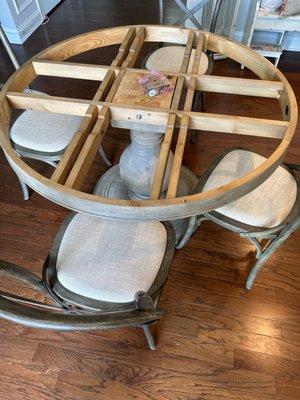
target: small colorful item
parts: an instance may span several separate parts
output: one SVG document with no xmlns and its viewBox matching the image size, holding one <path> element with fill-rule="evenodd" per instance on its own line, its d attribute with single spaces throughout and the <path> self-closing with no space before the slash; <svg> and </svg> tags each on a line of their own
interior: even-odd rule
<svg viewBox="0 0 300 400">
<path fill-rule="evenodd" d="M 171 81 L 162 72 L 158 71 L 150 71 L 150 73 L 145 75 L 141 76 L 138 80 L 139 85 L 143 88 L 145 92 L 149 97 L 153 97 L 156 96 L 161 93 L 165 93 L 172 92 L 173 90 L 173 85 Z"/>
</svg>

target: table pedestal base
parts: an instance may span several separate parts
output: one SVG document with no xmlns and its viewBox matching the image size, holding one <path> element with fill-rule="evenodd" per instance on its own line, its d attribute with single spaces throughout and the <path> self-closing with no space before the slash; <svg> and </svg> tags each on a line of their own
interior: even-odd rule
<svg viewBox="0 0 300 400">
<path fill-rule="evenodd" d="M 104 173 L 96 185 L 93 193 L 101 196 L 111 198 L 126 199 L 130 199 L 129 191 L 128 187 L 120 175 L 119 164 L 117 164 Z M 186 167 L 182 166 L 181 171 L 179 182 L 178 191 L 178 197 L 186 196 L 193 194 L 196 186 L 198 182 L 198 179 L 196 175 Z M 170 221 L 175 229 L 177 242 L 179 241 L 184 234 L 187 228 L 188 222 L 188 218 L 184 218 Z"/>
</svg>

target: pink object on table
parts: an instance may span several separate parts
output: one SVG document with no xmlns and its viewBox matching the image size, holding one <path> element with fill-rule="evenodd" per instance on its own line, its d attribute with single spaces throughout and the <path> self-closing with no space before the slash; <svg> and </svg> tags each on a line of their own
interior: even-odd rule
<svg viewBox="0 0 300 400">
<path fill-rule="evenodd" d="M 139 85 L 144 89 L 145 93 L 149 95 L 149 97 L 153 97 L 161 93 L 165 93 L 173 91 L 173 85 L 169 79 L 161 72 L 152 70 L 149 74 L 146 74 L 140 77 L 138 80 Z"/>
</svg>

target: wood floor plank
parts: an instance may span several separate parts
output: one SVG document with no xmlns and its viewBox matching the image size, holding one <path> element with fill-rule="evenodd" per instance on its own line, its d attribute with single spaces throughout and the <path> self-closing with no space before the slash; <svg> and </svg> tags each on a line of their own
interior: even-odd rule
<svg viewBox="0 0 300 400">
<path fill-rule="evenodd" d="M 7 337 L 1 334 L 0 347 L 0 358 L 3 362 L 3 360 L 19 362 L 24 362 L 31 361 L 36 351 L 38 344 L 37 342 L 29 340 L 24 340 L 23 338 L 15 337 Z"/>
<path fill-rule="evenodd" d="M 279 289 L 264 287 L 256 285 L 250 292 L 244 289 L 244 283 L 234 284 L 217 279 L 195 275 L 180 271 L 171 270 L 169 277 L 169 281 L 176 286 L 205 290 L 212 293 L 221 293 L 229 297 L 248 298 L 253 298 L 255 295 L 255 300 L 258 302 L 268 300 L 270 303 L 281 304 L 288 307 L 297 304 L 300 300 L 300 293 L 289 292 L 285 292 L 285 296 L 281 295 L 282 291 Z"/>
<path fill-rule="evenodd" d="M 143 376 L 143 384 L 139 379 L 136 383 L 132 377 L 129 383 L 124 378 L 126 377 L 110 378 L 111 377 L 101 378 L 91 377 L 86 375 L 63 372 L 60 376 L 58 381 L 57 388 L 58 392 L 71 397 L 72 400 L 79 400 L 83 399 L 88 400 L 109 399 L 133 399 L 142 400 L 150 398 L 154 400 L 171 400 L 178 399 L 197 400 L 201 399 L 205 400 L 220 399 L 252 400 L 257 399 L 257 394 L 242 390 L 229 390 L 225 388 L 209 387 L 205 388 L 200 384 L 195 385 L 187 376 L 185 382 L 183 386 L 177 379 L 182 377 L 170 377 L 163 374 L 159 374 L 153 379 Z M 279 399 L 276 395 L 265 395 L 261 393 L 259 398 L 263 400 Z M 125 380 L 125 384 L 121 381 Z"/>
<path fill-rule="evenodd" d="M 292 377 L 299 374 L 300 368 L 300 360 L 293 360 L 282 357 L 275 356 L 267 354 L 263 354 L 258 352 L 243 348 L 235 348 L 234 357 L 234 367 L 238 369 L 242 369 L 251 371 L 255 371 L 263 373 L 268 373 L 277 377 Z"/>
<path fill-rule="evenodd" d="M 281 322 L 269 319 L 245 315 L 243 313 L 235 314 L 232 312 L 226 314 L 226 310 L 220 311 L 194 304 L 180 303 L 178 306 L 177 315 L 180 317 L 184 316 L 186 318 L 198 321 L 201 330 L 201 326 L 208 329 L 222 329 L 237 332 L 245 332 L 259 334 L 272 337 L 282 338 Z"/>
<path fill-rule="evenodd" d="M 275 379 L 273 375 L 251 372 L 245 370 L 223 369 L 217 367 L 213 370 L 209 368 L 201 373 L 195 374 L 182 373 L 169 371 L 163 368 L 151 367 L 151 368 L 133 364 L 129 362 L 118 362 L 98 356 L 92 357 L 87 353 L 46 346 L 40 346 L 35 357 L 35 361 L 40 363 L 49 368 L 58 368 L 63 371 L 70 372 L 74 374 L 86 374 L 90 376 L 103 377 L 113 377 L 127 386 L 132 386 L 142 391 L 146 384 L 157 388 L 157 393 L 160 393 L 160 386 L 163 379 L 169 381 L 169 393 L 165 393 L 167 398 L 172 398 L 179 389 L 183 380 L 185 383 L 185 395 L 183 398 L 193 391 L 193 382 L 196 378 L 199 387 L 203 390 L 207 387 L 218 389 L 221 382 L 223 388 L 234 388 L 234 390 L 246 390 L 249 392 L 258 392 L 262 394 L 275 394 Z M 156 391 L 147 389 L 147 394 Z"/>
<path fill-rule="evenodd" d="M 241 314 L 280 321 L 284 321 L 295 324 L 299 324 L 299 308 L 295 305 L 287 307 L 285 305 L 267 302 L 267 300 L 263 301 L 257 301 L 255 297 L 251 298 L 233 297 L 226 296 L 221 293 L 212 293 L 208 291 L 176 286 L 170 283 L 165 289 L 163 294 L 163 298 L 180 298 L 181 301 L 189 304 L 196 304 L 227 313 L 233 313 L 237 315 Z"/>
<path fill-rule="evenodd" d="M 296 361 L 300 361 L 300 348 L 297 344 L 290 343 L 278 338 L 268 337 L 268 336 L 242 332 L 237 332 L 220 329 L 216 329 L 212 330 L 203 328 L 199 330 L 199 334 L 198 338 L 201 342 L 205 341 L 209 343 L 219 344 L 221 343 L 226 346 L 230 347 L 232 345 L 236 347 L 246 348 L 253 351 L 282 357 Z"/>
<path fill-rule="evenodd" d="M 282 325 L 282 335 L 285 340 L 295 343 L 295 344 L 300 343 L 300 325 L 288 324 L 290 323 L 283 322 Z"/>
<path fill-rule="evenodd" d="M 55 394 L 55 388 L 58 376 L 58 371 L 52 370 L 40 365 L 26 364 L 18 362 L 6 361 L 0 360 L 0 373 L 1 377 L 0 394 L 1 400 L 8 400 L 12 399 L 25 400 L 47 400 L 51 399 L 60 400 L 56 392 Z"/>
<path fill-rule="evenodd" d="M 300 373 L 296 376 L 285 378 L 287 377 L 283 378 L 281 377 L 276 379 L 277 394 L 283 398 L 287 400 L 298 400 L 300 397 Z"/>
</svg>

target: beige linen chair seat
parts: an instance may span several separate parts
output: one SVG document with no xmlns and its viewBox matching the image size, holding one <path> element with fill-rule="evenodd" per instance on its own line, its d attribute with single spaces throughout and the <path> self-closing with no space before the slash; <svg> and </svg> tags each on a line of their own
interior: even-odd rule
<svg viewBox="0 0 300 400">
<path fill-rule="evenodd" d="M 51 113 L 47 111 L 31 110 L 26 110 L 15 121 L 10 130 L 10 137 L 12 145 L 20 157 L 25 157 L 39 160 L 47 163 L 56 168 L 58 162 L 62 157 L 65 150 L 80 127 L 84 117 L 65 114 Z M 29 191 L 25 182 L 18 176 L 25 200 L 29 200 Z M 101 144 L 99 148 L 99 153 L 104 162 L 109 166 L 112 165 L 107 156 Z M 23 91 L 28 94 L 35 94 L 45 96 L 49 96 L 45 93 L 29 89 Z"/>
<path fill-rule="evenodd" d="M 277 226 L 287 217 L 295 203 L 297 192 L 297 183 L 291 174 L 284 168 L 280 165 L 276 170 L 263 184 L 248 194 L 226 205 L 216 209 L 217 212 L 237 221 L 253 226 L 271 228 Z M 245 175 L 263 163 L 266 159 L 258 154 L 244 150 L 233 150 L 225 155 L 210 175 L 203 188 L 204 192 L 226 184 Z"/>
<path fill-rule="evenodd" d="M 16 296 L 12 293 L 0 292 L 0 317 L 33 328 L 54 329 L 60 331 L 79 331 L 102 330 L 130 327 L 142 327 L 150 348 L 155 351 L 156 345 L 150 326 L 162 317 L 163 312 L 159 307 L 159 300 L 169 272 L 176 242 L 175 231 L 169 222 L 135 221 L 123 221 L 109 220 L 89 215 L 72 213 L 62 224 L 54 240 L 53 246 L 44 263 L 41 277 L 18 265 L 0 260 L 0 276 L 4 275 L 27 284 L 42 294 L 48 302 L 41 302 L 25 297 Z"/>
<path fill-rule="evenodd" d="M 20 147 L 29 151 L 27 152 L 58 153 L 62 153 L 68 145 L 73 137 L 75 132 L 78 130 L 83 119 L 83 117 L 63 114 L 51 113 L 46 111 L 26 110 L 17 119 L 13 125 L 10 132 L 11 139 L 16 148 Z"/>
<path fill-rule="evenodd" d="M 255 246 L 257 259 L 250 271 L 246 280 L 246 289 L 250 290 L 258 273 L 270 257 L 292 233 L 300 227 L 300 183 L 295 171 L 300 171 L 300 166 L 296 164 L 282 164 L 272 174 L 269 178 L 254 190 L 234 201 L 215 210 L 203 213 L 197 216 L 191 217 L 186 233 L 177 245 L 178 250 L 184 246 L 203 221 L 210 220 L 227 229 L 237 233 L 242 237 L 247 239 Z M 225 185 L 250 173 L 264 162 L 266 158 L 253 152 L 240 148 L 228 148 L 218 156 L 200 179 L 195 191 L 196 193 L 203 192 Z"/>
<path fill-rule="evenodd" d="M 158 49 L 151 54 L 148 59 L 146 63 L 146 68 L 150 70 L 164 71 L 168 72 L 179 73 L 180 69 L 183 60 L 185 49 L 185 47 L 181 46 L 166 46 Z M 202 52 L 198 74 L 205 74 L 208 69 L 208 58 L 206 54 Z M 188 68 L 188 73 L 191 73 L 193 62 L 195 55 L 195 49 L 192 49 L 192 51 Z"/>
<path fill-rule="evenodd" d="M 97 300 L 118 303 L 132 302 L 137 291 L 148 291 L 156 277 L 163 261 L 167 244 L 167 236 L 165 227 L 162 223 L 145 221 L 140 222 L 134 221 L 121 221 L 109 220 L 81 214 L 76 214 L 67 227 L 59 247 L 56 266 L 57 270 L 57 278 L 61 285 L 76 294 Z"/>
</svg>

